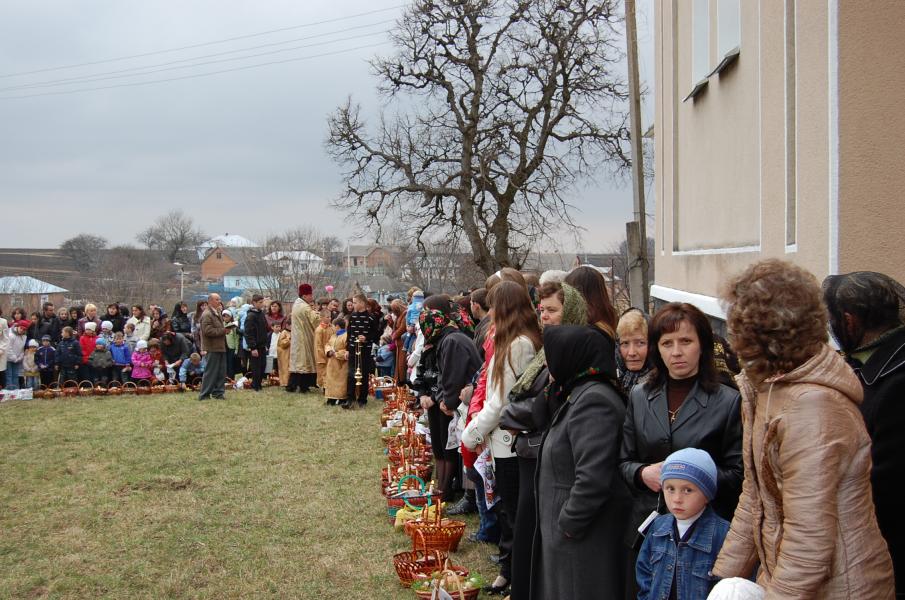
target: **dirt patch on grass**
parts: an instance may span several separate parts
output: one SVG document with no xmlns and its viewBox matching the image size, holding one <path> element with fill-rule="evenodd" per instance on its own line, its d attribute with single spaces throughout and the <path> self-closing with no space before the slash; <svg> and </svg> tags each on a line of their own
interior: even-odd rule
<svg viewBox="0 0 905 600">
<path fill-rule="evenodd" d="M 123 496 L 138 492 L 155 491 L 182 491 L 196 486 L 190 477 L 159 476 L 140 481 L 127 483 L 118 488 L 113 492 L 115 496 Z"/>
</svg>

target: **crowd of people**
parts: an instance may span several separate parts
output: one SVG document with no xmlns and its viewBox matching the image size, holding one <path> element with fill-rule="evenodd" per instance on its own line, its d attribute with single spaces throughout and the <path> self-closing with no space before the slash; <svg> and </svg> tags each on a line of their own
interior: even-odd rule
<svg viewBox="0 0 905 600">
<path fill-rule="evenodd" d="M 583 599 L 826 598 L 888 599 L 905 594 L 905 520 L 899 504 L 905 458 L 905 289 L 886 275 L 864 272 L 829 277 L 821 286 L 812 274 L 788 262 L 766 259 L 728 280 L 723 295 L 730 341 L 715 334 L 710 319 L 691 303 L 665 303 L 652 316 L 636 308 L 617 315 L 601 273 L 588 266 L 534 277 L 506 267 L 486 280 L 484 286 L 455 297 L 414 289 L 383 307 L 360 292 L 347 299 L 315 298 L 311 285 L 302 283 L 290 311 L 260 295 L 232 299 L 225 307 L 216 293 L 190 311 L 180 302 L 169 316 L 159 307 L 109 305 L 101 318 L 95 305 L 55 311 L 52 304 L 32 316 L 13 309 L 10 322 L 0 317 L 0 363 L 7 388 L 66 380 L 189 380 L 200 375 L 199 400 L 224 397 L 226 380 L 247 372 L 256 391 L 268 374 L 290 393 L 320 391 L 328 405 L 352 409 L 368 404 L 369 377 L 376 372 L 411 387 L 428 417 L 437 489 L 450 501 L 463 492 L 449 513 L 478 512 L 479 526 L 469 539 L 498 546 L 499 574 L 486 591 L 519 600 Z M 839 348 L 829 346 L 828 330 Z"/>
<path fill-rule="evenodd" d="M 861 273 L 829 277 L 822 287 L 812 274 L 790 263 L 770 259 L 753 265 L 726 283 L 724 298 L 731 343 L 714 332 L 709 317 L 690 303 L 666 303 L 651 316 L 633 308 L 618 316 L 608 297 L 604 278 L 594 268 L 580 267 L 568 273 L 546 273 L 537 280 L 508 268 L 489 278 L 484 287 L 455 298 L 410 290 L 408 302 L 392 302 L 384 319 L 361 300 L 350 317 L 341 317 L 326 347 L 331 370 L 330 351 L 345 361 L 348 386 L 356 364 L 369 371 L 371 359 L 354 359 L 350 338 L 375 348 L 379 368 L 412 386 L 428 416 L 437 485 L 446 499 L 455 497 L 458 480 L 467 488 L 450 513 L 478 512 L 479 528 L 469 539 L 498 545 L 499 575 L 485 591 L 514 599 L 611 598 L 891 598 L 903 595 L 903 514 L 897 507 L 900 475 L 905 472 L 903 389 L 905 369 L 905 289 L 883 274 Z M 830 330 L 840 349 L 829 346 Z M 349 392 L 346 406 L 359 398 Z"/>
</svg>

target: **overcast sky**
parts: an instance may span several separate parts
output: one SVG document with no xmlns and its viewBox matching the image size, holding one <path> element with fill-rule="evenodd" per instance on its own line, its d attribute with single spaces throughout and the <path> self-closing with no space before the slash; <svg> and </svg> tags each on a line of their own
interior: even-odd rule
<svg viewBox="0 0 905 600">
<path fill-rule="evenodd" d="M 377 115 L 380 105 L 366 59 L 391 52 L 384 32 L 401 10 L 399 0 L 343 0 L 339 2 L 299 2 L 295 0 L 227 2 L 211 0 L 140 2 L 136 0 L 0 2 L 0 196 L 0 206 L 7 218 L 0 247 L 54 247 L 75 234 L 86 232 L 102 235 L 113 243 L 135 243 L 135 235 L 162 213 L 181 207 L 209 234 L 237 233 L 253 239 L 293 226 L 313 224 L 342 239 L 365 240 L 368 232 L 350 231 L 343 215 L 328 205 L 342 190 L 339 168 L 323 153 L 327 116 L 350 95 L 363 105 L 365 115 Z M 631 218 L 631 188 L 604 180 L 573 193 L 576 219 L 586 227 L 580 250 L 601 251 L 624 235 L 624 223 Z M 330 43 L 247 59 L 130 77 L 112 72 L 301 38 L 289 46 Z M 311 58 L 245 70 L 162 83 L 24 98 L 14 96 L 77 90 L 178 77 L 297 57 Z M 652 45 L 646 25 L 652 18 L 650 0 L 641 3 L 642 78 L 649 79 Z M 153 52 L 292 27 L 282 32 L 166 53 Z M 58 87 L 44 83 L 95 74 L 98 81 Z M 268 52 L 287 46 L 274 46 L 204 59 L 214 61 L 239 55 Z M 98 61 L 110 62 L 22 75 L 14 74 Z M 145 53 L 155 54 L 127 60 L 108 60 Z"/>
</svg>

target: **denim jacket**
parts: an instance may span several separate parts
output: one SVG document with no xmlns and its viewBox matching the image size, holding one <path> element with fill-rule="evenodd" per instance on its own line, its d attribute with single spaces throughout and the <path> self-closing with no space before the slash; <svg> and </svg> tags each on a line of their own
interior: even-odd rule
<svg viewBox="0 0 905 600">
<path fill-rule="evenodd" d="M 675 578 L 677 600 L 699 600 L 707 597 L 716 580 L 710 573 L 729 529 L 729 522 L 721 518 L 708 506 L 693 526 L 688 539 L 684 542 L 677 542 L 676 537 L 675 517 L 670 514 L 660 516 L 651 524 L 636 563 L 636 576 L 639 587 L 638 600 L 665 600 L 669 598 L 673 582 Z"/>
</svg>

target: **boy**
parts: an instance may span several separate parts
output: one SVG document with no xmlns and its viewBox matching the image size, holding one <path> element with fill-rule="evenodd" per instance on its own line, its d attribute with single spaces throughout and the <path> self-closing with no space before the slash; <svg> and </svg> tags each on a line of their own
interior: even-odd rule
<svg viewBox="0 0 905 600">
<path fill-rule="evenodd" d="M 636 563 L 636 576 L 639 587 L 638 600 L 666 598 L 681 600 L 695 600 L 707 597 L 716 580 L 710 573 L 729 529 L 729 523 L 717 515 L 708 505 L 717 492 L 717 469 L 709 454 L 701 449 L 687 448 L 670 454 L 662 465 L 660 480 L 663 495 L 670 514 L 658 516 L 650 526 Z"/>
<path fill-rule="evenodd" d="M 333 327 L 331 325 L 331 313 L 329 309 L 324 309 L 320 311 L 321 321 L 314 333 L 314 348 L 316 360 L 317 387 L 323 390 L 325 386 L 325 375 L 327 363 L 327 357 L 325 353 L 325 349 L 334 333 Z"/>
<path fill-rule="evenodd" d="M 199 353 L 191 353 L 189 359 L 181 363 L 179 374 L 179 380 L 186 385 L 192 385 L 201 379 L 203 375 L 205 365 Z"/>
<path fill-rule="evenodd" d="M 110 347 L 110 351 L 113 361 L 113 367 L 111 371 L 111 381 L 116 381 L 120 383 L 124 383 L 128 381 L 129 374 L 131 370 L 131 356 L 132 352 L 130 347 L 126 342 L 123 332 L 116 332 L 113 343 Z"/>
<path fill-rule="evenodd" d="M 82 356 L 80 343 L 74 336 L 74 328 L 67 326 L 62 329 L 62 337 L 57 348 L 57 358 L 60 369 L 60 382 L 73 381 L 78 381 L 79 369 L 82 363 Z"/>
<path fill-rule="evenodd" d="M 340 405 L 345 409 L 352 409 L 356 401 L 359 407 L 364 407 L 367 402 L 369 383 L 369 377 L 374 371 L 374 359 L 371 351 L 373 345 L 379 338 L 378 322 L 367 309 L 367 297 L 363 294 L 358 294 L 353 297 L 353 313 L 348 317 L 347 332 L 348 365 L 347 392 L 347 400 Z M 356 380 L 354 375 L 359 371 L 361 380 Z"/>
<path fill-rule="evenodd" d="M 50 335 L 43 335 L 41 339 L 41 347 L 37 350 L 36 357 L 36 362 L 39 372 L 41 384 L 49 387 L 54 381 L 54 375 L 56 364 L 56 351 L 51 344 L 52 339 Z"/>
<path fill-rule="evenodd" d="M 327 361 L 325 376 L 325 393 L 327 405 L 338 405 L 347 397 L 347 368 L 346 364 L 348 359 L 346 327 L 346 317 L 341 316 L 334 320 L 331 338 L 324 348 Z"/>
<path fill-rule="evenodd" d="M 105 385 L 109 382 L 111 369 L 114 365 L 112 356 L 107 347 L 106 337 L 97 337 L 95 348 L 88 359 L 92 374 L 91 379 L 92 383 Z"/>
<path fill-rule="evenodd" d="M 124 326 L 124 341 L 128 346 L 131 353 L 135 351 L 136 345 L 139 340 L 140 340 L 139 336 L 135 334 L 135 325 L 132 323 L 126 323 Z"/>
</svg>

